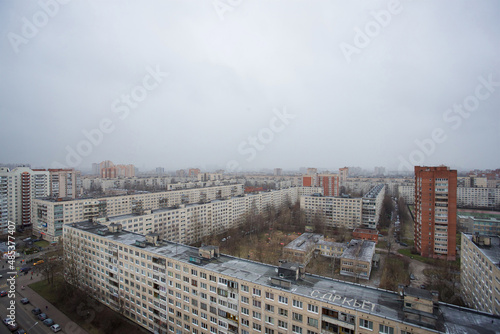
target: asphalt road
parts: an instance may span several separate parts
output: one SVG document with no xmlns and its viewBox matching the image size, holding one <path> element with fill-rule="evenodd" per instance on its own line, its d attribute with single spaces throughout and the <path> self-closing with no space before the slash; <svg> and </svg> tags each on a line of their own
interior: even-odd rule
<svg viewBox="0 0 500 334">
<path fill-rule="evenodd" d="M 31 310 L 35 307 L 30 303 L 23 305 L 18 301 L 22 298 L 17 292 L 15 295 L 15 311 L 16 321 L 20 328 L 24 329 L 27 332 L 29 328 L 29 334 L 37 334 L 52 333 L 49 327 L 45 326 L 36 316 L 31 313 Z M 9 287 L 8 288 L 7 280 L 10 275 L 7 275 L 8 270 L 4 260 L 0 260 L 0 264 L 6 268 L 0 268 L 0 274 L 3 276 L 0 279 L 0 290 L 8 291 Z M 11 298 L 6 296 L 4 297 L 0 297 L 0 315 L 1 319 L 5 319 L 8 313 L 7 309 L 10 305 Z M 7 333 L 11 333 L 3 323 L 0 323 L 0 334 Z M 22 287 L 17 286 L 16 290 Z M 49 316 L 50 318 L 50 312 L 47 312 Z M 39 323 L 35 325 L 36 321 Z"/>
</svg>

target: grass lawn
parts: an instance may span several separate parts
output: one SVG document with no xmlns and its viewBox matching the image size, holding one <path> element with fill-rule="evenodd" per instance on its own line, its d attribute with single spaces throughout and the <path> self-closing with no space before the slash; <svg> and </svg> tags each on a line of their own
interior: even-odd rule
<svg viewBox="0 0 500 334">
<path fill-rule="evenodd" d="M 41 280 L 41 281 L 30 284 L 29 287 L 35 291 L 44 298 L 48 301 L 53 304 L 56 304 L 58 298 L 57 297 L 57 290 L 53 287 L 49 285 L 48 285 L 46 280 Z M 55 284 L 59 284 L 61 282 L 57 279 Z"/>
<path fill-rule="evenodd" d="M 421 256 L 417 254 L 412 254 L 410 249 L 404 248 L 406 249 L 400 249 L 397 251 L 401 254 L 419 261 L 424 263 L 431 264 L 435 264 L 436 260 L 435 259 L 427 258 Z"/>
<path fill-rule="evenodd" d="M 377 246 L 376 244 L 376 248 L 381 249 L 387 249 L 387 241 L 378 241 Z"/>
<path fill-rule="evenodd" d="M 85 318 L 75 312 L 69 310 L 61 301 L 57 287 L 58 284 L 62 284 L 62 278 L 55 279 L 55 283 L 54 287 L 48 285 L 46 279 L 29 285 L 29 287 L 35 291 L 61 311 L 73 321 L 91 334 L 117 333 L 141 333 L 145 332 L 141 330 L 138 325 L 134 324 L 118 315 L 117 313 L 107 307 L 102 308 L 105 310 L 97 313 L 98 317 L 94 321 L 90 322 Z M 104 327 L 103 323 L 112 316 L 121 320 L 113 327 L 116 327 L 116 331 L 106 331 L 101 328 Z M 86 309 L 91 307 L 89 305 L 85 304 Z M 98 321 L 97 325 L 94 324 L 97 319 Z"/>
<path fill-rule="evenodd" d="M 41 241 L 36 242 L 35 241 L 34 246 L 41 247 L 47 247 L 51 244 L 49 242 L 45 240 L 41 240 Z"/>
</svg>

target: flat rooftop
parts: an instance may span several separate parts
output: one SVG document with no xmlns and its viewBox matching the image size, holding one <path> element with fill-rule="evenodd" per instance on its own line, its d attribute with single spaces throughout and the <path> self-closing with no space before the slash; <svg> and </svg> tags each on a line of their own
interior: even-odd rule
<svg viewBox="0 0 500 334">
<path fill-rule="evenodd" d="M 241 280 L 300 295 L 333 305 L 355 310 L 405 323 L 402 299 L 398 293 L 314 275 L 306 274 L 304 279 L 292 282 L 291 289 L 280 288 L 271 284 L 271 277 L 276 277 L 276 271 L 278 267 L 221 254 L 220 257 L 205 261 L 198 265 L 188 261 L 192 257 L 198 257 L 198 248 L 166 241 L 162 241 L 160 246 L 148 245 L 144 248 L 135 246 L 136 240 L 145 242 L 145 236 L 131 232 L 123 231 L 102 235 L 98 234 L 99 230 L 104 231 L 108 230 L 106 226 L 89 222 L 81 222 L 67 225 L 107 239 L 112 242 L 147 251 L 162 257 L 169 258 L 221 274 L 230 276 Z M 500 326 L 500 317 L 465 308 L 439 303 L 439 317 L 435 331 L 454 334 L 470 333 L 475 334 L 486 334 L 497 333 Z M 419 326 L 410 322 L 405 322 L 414 326 Z"/>
<path fill-rule="evenodd" d="M 228 186 L 233 186 L 244 185 L 241 183 L 228 183 L 230 184 L 211 185 L 203 187 L 196 187 L 196 186 L 188 188 L 184 188 L 169 190 L 147 191 L 134 191 L 134 193 L 125 195 L 114 195 L 114 194 L 94 196 L 87 196 L 75 198 L 68 197 L 64 198 L 51 198 L 53 197 L 37 198 L 37 199 L 46 201 L 51 202 L 62 202 L 82 200 L 108 198 L 141 195 L 145 194 L 162 193 L 162 192 L 169 193 L 179 191 L 198 189 L 200 190 L 206 188 L 210 188 Z"/>
<path fill-rule="evenodd" d="M 323 236 L 320 234 L 306 233 L 304 233 L 286 245 L 284 248 L 295 250 L 307 251 L 311 245 L 316 245 L 319 241 L 323 239 Z"/>
<path fill-rule="evenodd" d="M 485 257 L 487 257 L 490 261 L 498 266 L 500 266 L 500 236 L 490 235 L 488 236 L 483 236 L 490 238 L 491 244 L 491 246 L 482 246 L 475 243 L 475 244 Z M 465 237 L 472 241 L 473 235 L 474 234 L 463 233 Z"/>
<path fill-rule="evenodd" d="M 371 262 L 375 251 L 375 242 L 366 240 L 352 239 L 349 243 L 348 247 L 344 251 L 342 258 L 348 259 L 359 260 L 369 262 Z"/>
</svg>

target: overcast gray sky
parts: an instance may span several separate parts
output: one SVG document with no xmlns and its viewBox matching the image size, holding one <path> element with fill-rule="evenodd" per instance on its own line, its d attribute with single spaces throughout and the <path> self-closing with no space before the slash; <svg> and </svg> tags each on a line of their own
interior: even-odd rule
<svg viewBox="0 0 500 334">
<path fill-rule="evenodd" d="M 0 162 L 25 162 L 44 167 L 65 166 L 88 170 L 92 162 L 111 160 L 116 163 L 133 163 L 142 170 L 162 166 L 170 170 L 190 167 L 240 169 L 361 166 L 367 168 L 378 166 L 403 170 L 412 164 L 433 165 L 444 164 L 461 169 L 500 167 L 500 3 L 496 1 L 307 1 L 303 0 L 125 1 L 40 0 L 36 1 L 1 1 L 0 6 L 0 100 L 1 132 Z"/>
</svg>

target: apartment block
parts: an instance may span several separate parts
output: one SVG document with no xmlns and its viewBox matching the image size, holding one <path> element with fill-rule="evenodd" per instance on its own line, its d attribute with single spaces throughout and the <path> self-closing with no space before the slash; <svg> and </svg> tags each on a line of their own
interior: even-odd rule
<svg viewBox="0 0 500 334">
<path fill-rule="evenodd" d="M 327 225 L 333 227 L 338 227 L 342 226 L 351 229 L 355 228 L 362 225 L 367 228 L 375 229 L 378 224 L 381 209 L 385 192 L 385 186 L 382 183 L 369 190 L 362 198 L 340 197 L 313 195 L 301 197 L 301 207 L 305 212 L 307 221 L 310 222 L 318 215 L 322 218 Z"/>
<path fill-rule="evenodd" d="M 457 206 L 463 208 L 481 208 L 500 209 L 500 188 L 474 187 L 457 187 Z"/>
<path fill-rule="evenodd" d="M 50 177 L 50 196 L 57 198 L 64 198 L 68 197 L 73 199 L 79 197 L 82 193 L 82 187 L 81 172 L 73 169 L 49 169 Z"/>
<path fill-rule="evenodd" d="M 332 197 L 313 195 L 308 196 L 302 196 L 300 200 L 300 206 L 305 212 L 307 222 L 312 222 L 315 217 L 319 216 L 328 227 L 345 227 L 349 229 L 353 229 L 362 224 L 362 198 L 336 197 Z"/>
<path fill-rule="evenodd" d="M 340 178 L 338 174 L 314 174 L 310 175 L 302 175 L 302 187 L 319 187 L 323 188 L 323 194 L 326 196 L 339 196 L 340 192 Z"/>
<path fill-rule="evenodd" d="M 437 302 L 422 293 L 417 298 L 409 291 L 398 293 L 340 281 L 305 273 L 303 266 L 291 263 L 274 266 L 220 254 L 217 247 L 207 246 L 197 248 L 161 240 L 154 233 L 144 236 L 121 230 L 119 225 L 105 226 L 88 222 L 64 225 L 64 249 L 66 256 L 79 264 L 74 281 L 90 291 L 95 298 L 151 332 L 160 333 L 226 334 L 275 333 L 313 334 L 326 333 L 383 333 L 388 334 L 467 333 L 494 332 L 498 329 L 497 318 L 489 314 Z"/>
<path fill-rule="evenodd" d="M 405 203 L 409 204 L 413 204 L 415 201 L 415 188 L 414 184 L 410 185 L 399 185 L 398 187 L 398 191 L 399 197 L 402 197 L 405 201 Z"/>
<path fill-rule="evenodd" d="M 30 227 L 32 223 L 32 202 L 37 198 L 49 196 L 50 192 L 49 182 L 50 176 L 48 171 L 33 170 L 27 167 L 17 167 L 12 170 L 5 168 L 0 168 L 0 199 L 2 215 L 0 222 L 0 228 L 5 231 L 8 221 L 13 221 L 17 226 L 24 227 Z"/>
<path fill-rule="evenodd" d="M 415 196 L 414 231 L 415 247 L 421 256 L 451 260 L 455 260 L 456 254 L 457 198 L 457 171 L 444 166 L 436 167 L 425 167 L 415 166 Z"/>
<path fill-rule="evenodd" d="M 37 199 L 33 201 L 33 210 L 32 215 L 33 223 L 33 233 L 49 241 L 56 241 L 62 234 L 62 224 L 115 216 L 133 214 L 142 215 L 145 210 L 155 210 L 183 204 L 196 203 L 235 196 L 243 195 L 243 185 L 238 183 L 233 185 L 186 189 L 169 191 L 116 196 L 107 196 L 95 198 L 65 199 Z"/>
<path fill-rule="evenodd" d="M 302 190 L 298 187 L 289 188 L 252 194 L 243 194 L 243 184 L 227 186 L 200 188 L 167 192 L 105 197 L 94 199 L 85 199 L 73 201 L 36 200 L 36 225 L 33 229 L 45 239 L 54 241 L 62 234 L 62 223 L 80 222 L 86 220 L 99 220 L 104 223 L 121 223 L 124 229 L 139 233 L 146 234 L 150 232 L 157 232 L 162 238 L 188 244 L 198 241 L 205 235 L 218 234 L 239 224 L 241 216 L 252 210 L 260 213 L 268 206 L 278 208 L 287 203 L 295 203 L 299 200 Z M 62 218 L 57 219 L 53 214 L 57 211 L 63 211 Z"/>
<path fill-rule="evenodd" d="M 460 279 L 462 288 L 462 292 L 466 305 L 472 308 L 500 316 L 500 237 L 496 235 L 487 235 L 471 234 L 461 233 L 461 272 Z"/>
<path fill-rule="evenodd" d="M 367 228 L 376 229 L 377 227 L 385 195 L 385 184 L 380 184 L 375 186 L 362 196 L 362 225 Z"/>
</svg>

